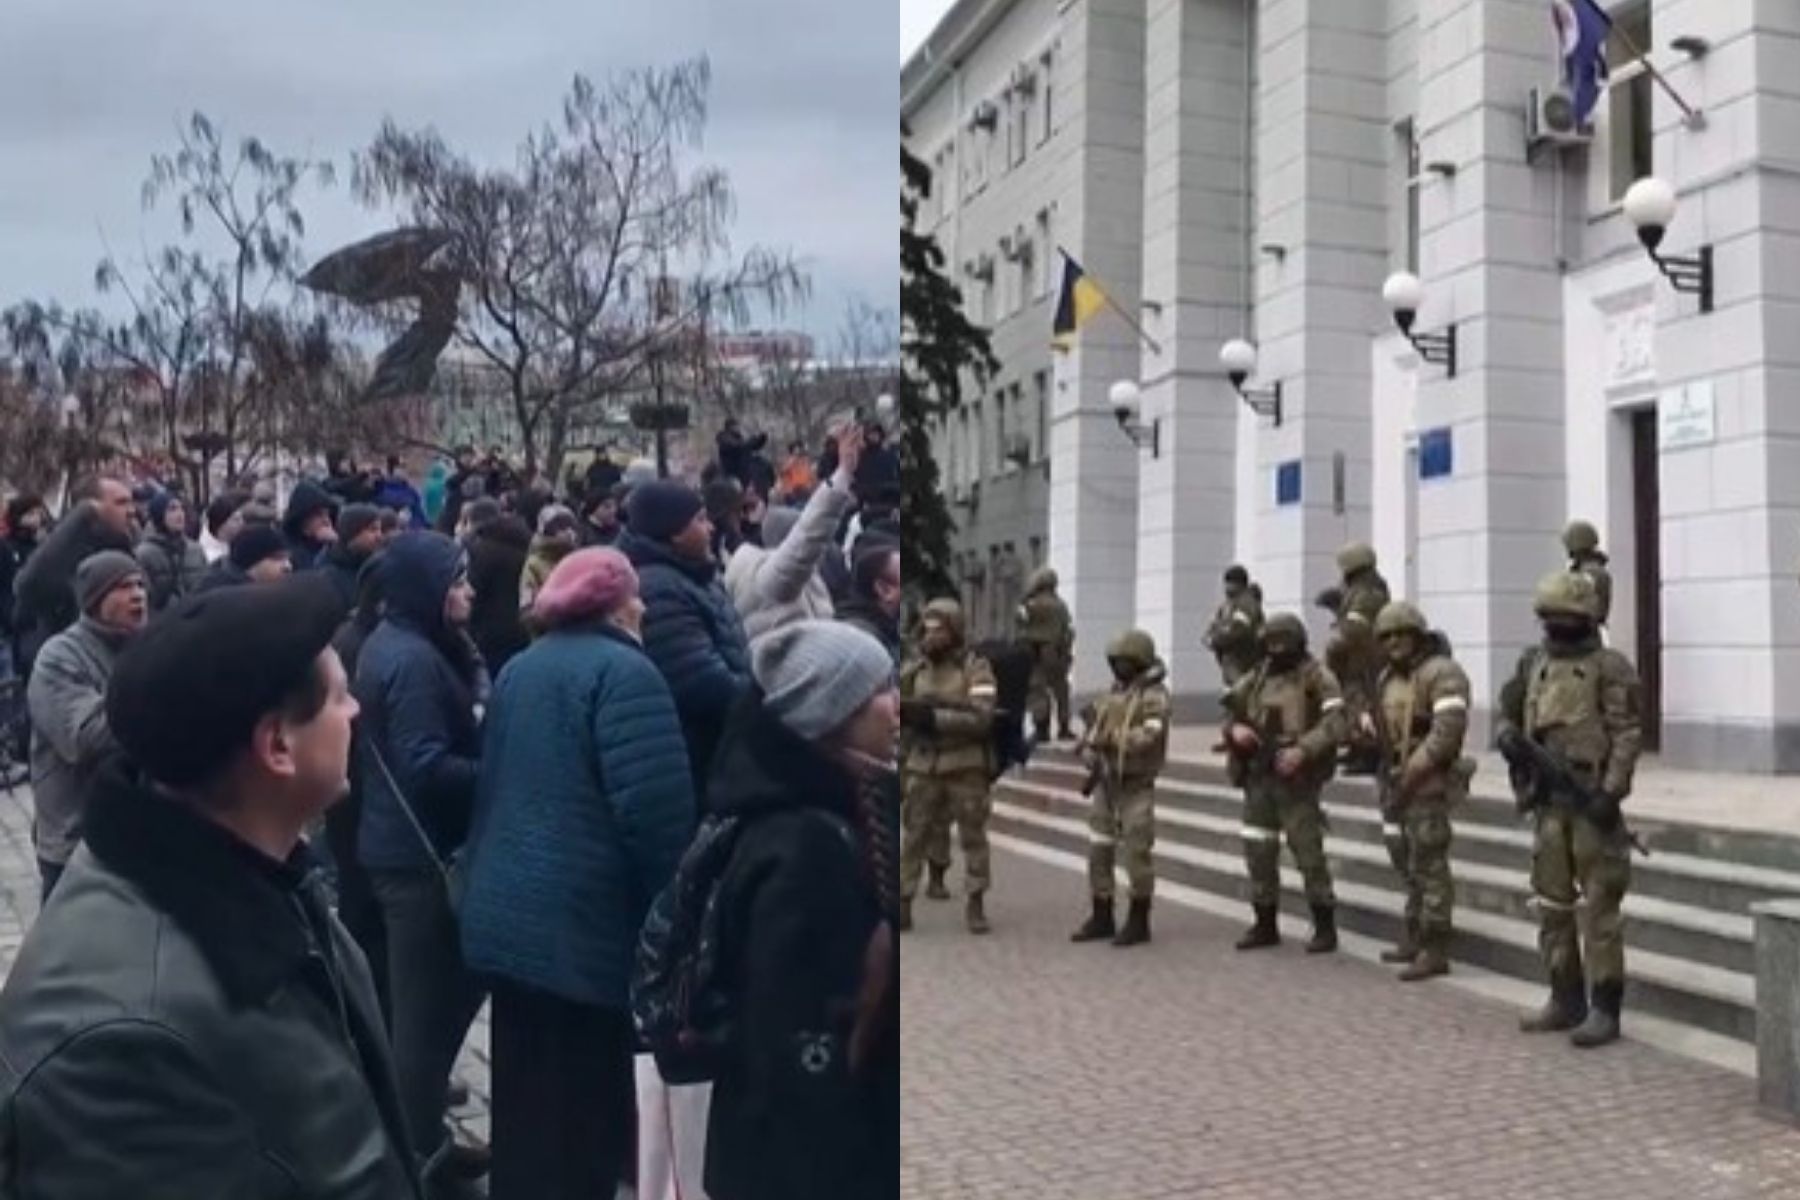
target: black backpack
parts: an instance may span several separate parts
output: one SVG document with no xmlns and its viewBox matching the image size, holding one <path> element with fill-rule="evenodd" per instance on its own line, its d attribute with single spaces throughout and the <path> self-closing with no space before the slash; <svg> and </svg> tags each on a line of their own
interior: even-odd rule
<svg viewBox="0 0 1800 1200">
<path fill-rule="evenodd" d="M 707 1082 L 716 1078 L 732 1044 L 736 1027 L 736 1005 L 723 980 L 721 885 L 749 817 L 713 815 L 704 819 L 669 883 L 652 904 L 639 937 L 631 989 L 632 1018 L 642 1045 L 653 1055 L 661 1078 L 671 1086 Z M 855 853 L 855 836 L 841 818 L 818 810 L 808 810 L 833 823 Z"/>
</svg>

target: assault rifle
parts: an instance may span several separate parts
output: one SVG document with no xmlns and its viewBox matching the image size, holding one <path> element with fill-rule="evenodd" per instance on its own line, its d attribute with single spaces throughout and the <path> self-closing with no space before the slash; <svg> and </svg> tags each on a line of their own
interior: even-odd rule
<svg viewBox="0 0 1800 1200">
<path fill-rule="evenodd" d="M 1592 820 L 1595 812 L 1609 806 L 1597 790 L 1584 785 L 1567 763 L 1541 743 L 1508 726 L 1497 740 L 1497 747 L 1508 767 L 1522 813 L 1531 812 L 1548 805 L 1558 805 Z M 1627 827 L 1617 806 L 1610 806 L 1613 815 L 1607 822 L 1595 821 L 1606 833 L 1621 830 L 1632 848 L 1647 859 L 1651 852 L 1638 835 Z"/>
<path fill-rule="evenodd" d="M 1243 706 L 1227 701 L 1227 709 L 1233 723 L 1247 725 L 1255 731 L 1258 741 L 1256 750 L 1247 754 L 1239 751 L 1234 744 L 1229 747 L 1230 754 L 1240 760 L 1246 769 L 1265 777 L 1274 773 L 1274 760 L 1279 751 L 1291 743 L 1286 737 L 1281 709 L 1266 709 L 1264 720 L 1258 721 Z"/>
</svg>

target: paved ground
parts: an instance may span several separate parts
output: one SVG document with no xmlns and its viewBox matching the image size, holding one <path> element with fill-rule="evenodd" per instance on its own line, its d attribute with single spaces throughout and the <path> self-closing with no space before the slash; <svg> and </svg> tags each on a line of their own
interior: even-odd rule
<svg viewBox="0 0 1800 1200">
<path fill-rule="evenodd" d="M 1558 1038 L 1524 1038 L 1506 1010 L 1433 984 L 1402 986 L 1370 963 L 1305 957 L 1295 944 L 1249 956 L 1230 950 L 1240 927 L 1167 903 L 1156 910 L 1156 943 L 1132 952 L 1065 941 L 1085 903 L 1080 875 L 996 851 L 995 935 L 977 940 L 961 932 L 959 905 L 919 903 L 919 930 L 905 940 L 902 1193 L 906 1200 L 1146 1200 L 1197 1196 L 1213 1200 L 1406 1200 L 1565 1200 L 1570 1197 L 1692 1200 L 1800 1194 L 1800 1134 L 1757 1114 L 1749 1082 L 1631 1042 L 1583 1055 Z"/>
</svg>

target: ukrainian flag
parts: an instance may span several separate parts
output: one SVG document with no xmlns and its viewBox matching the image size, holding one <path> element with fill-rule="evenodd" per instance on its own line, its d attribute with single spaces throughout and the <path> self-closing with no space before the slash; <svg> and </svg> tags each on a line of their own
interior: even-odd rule
<svg viewBox="0 0 1800 1200">
<path fill-rule="evenodd" d="M 1052 346 L 1060 350 L 1070 350 L 1073 346 L 1079 328 L 1108 303 L 1106 294 L 1085 272 L 1081 265 L 1064 251 L 1065 267 L 1053 324 Z"/>
</svg>

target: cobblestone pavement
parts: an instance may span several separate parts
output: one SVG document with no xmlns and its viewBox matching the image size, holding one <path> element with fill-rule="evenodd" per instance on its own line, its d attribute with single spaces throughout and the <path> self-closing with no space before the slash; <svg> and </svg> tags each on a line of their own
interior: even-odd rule
<svg viewBox="0 0 1800 1200">
<path fill-rule="evenodd" d="M 1726 1198 L 1800 1194 L 1800 1134 L 1757 1113 L 1750 1082 L 1628 1041 L 1591 1054 L 1575 1051 L 1562 1038 L 1520 1036 L 1509 1011 L 1430 984 L 1401 986 L 1376 966 L 1336 956 L 1310 959 L 1294 943 L 1248 956 L 1230 948 L 1241 927 L 1165 902 L 1155 910 L 1153 945 L 1125 952 L 1066 941 L 1086 906 L 1083 876 L 996 848 L 991 937 L 975 939 L 961 931 L 960 905 L 918 901 L 919 930 L 904 941 L 902 1187 L 904 1200 L 1154 1200 L 1158 1198 L 1447 1200 Z"/>
</svg>

